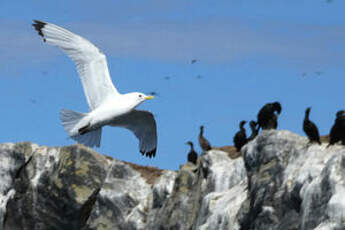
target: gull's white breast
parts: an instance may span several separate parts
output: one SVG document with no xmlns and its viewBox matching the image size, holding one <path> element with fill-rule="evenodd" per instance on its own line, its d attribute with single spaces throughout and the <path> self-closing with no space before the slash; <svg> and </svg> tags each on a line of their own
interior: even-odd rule
<svg viewBox="0 0 345 230">
<path fill-rule="evenodd" d="M 117 95 L 108 98 L 98 107 L 92 111 L 90 113 L 90 125 L 95 128 L 103 126 L 107 124 L 112 120 L 117 117 L 123 115 L 131 111 L 136 107 L 131 102 L 121 95 Z"/>
</svg>

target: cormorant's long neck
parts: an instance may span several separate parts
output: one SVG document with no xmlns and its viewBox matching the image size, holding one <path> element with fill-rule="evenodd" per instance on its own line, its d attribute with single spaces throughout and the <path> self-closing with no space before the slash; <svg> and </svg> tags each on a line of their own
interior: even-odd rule
<svg viewBox="0 0 345 230">
<path fill-rule="evenodd" d="M 190 147 L 191 147 L 191 151 L 194 151 L 193 143 L 189 143 Z"/>
<path fill-rule="evenodd" d="M 203 129 L 201 127 L 199 136 L 203 136 Z"/>
<path fill-rule="evenodd" d="M 305 120 L 309 120 L 309 113 L 311 112 L 307 111 L 305 113 Z"/>
<path fill-rule="evenodd" d="M 241 124 L 240 127 L 240 131 L 243 132 L 245 131 L 244 127 L 245 126 Z"/>
</svg>

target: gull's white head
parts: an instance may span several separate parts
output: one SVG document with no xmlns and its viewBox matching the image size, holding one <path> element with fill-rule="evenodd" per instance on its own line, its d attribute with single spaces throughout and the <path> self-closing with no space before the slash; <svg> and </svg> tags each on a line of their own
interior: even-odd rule
<svg viewBox="0 0 345 230">
<path fill-rule="evenodd" d="M 136 107 L 142 103 L 143 102 L 147 100 L 153 99 L 155 97 L 151 95 L 146 95 L 142 93 L 138 92 L 131 92 L 133 93 L 128 93 L 124 95 L 128 100 L 129 104 L 130 104 L 134 107 Z"/>
</svg>

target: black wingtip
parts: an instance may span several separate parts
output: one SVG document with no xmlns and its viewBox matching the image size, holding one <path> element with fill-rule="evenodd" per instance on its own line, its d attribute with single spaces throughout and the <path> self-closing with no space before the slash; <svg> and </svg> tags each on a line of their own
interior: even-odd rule
<svg viewBox="0 0 345 230">
<path fill-rule="evenodd" d="M 42 28 L 44 28 L 44 27 L 47 23 L 37 20 L 32 20 L 35 22 L 31 25 L 33 25 L 36 31 L 38 31 L 38 34 L 43 37 L 44 42 L 46 41 L 44 37 L 44 34 L 42 32 Z"/>
<path fill-rule="evenodd" d="M 142 155 L 146 155 L 145 156 L 150 158 L 155 157 L 156 153 L 156 147 L 155 149 L 151 150 L 153 151 L 145 152 L 141 150 L 140 151 Z"/>
</svg>

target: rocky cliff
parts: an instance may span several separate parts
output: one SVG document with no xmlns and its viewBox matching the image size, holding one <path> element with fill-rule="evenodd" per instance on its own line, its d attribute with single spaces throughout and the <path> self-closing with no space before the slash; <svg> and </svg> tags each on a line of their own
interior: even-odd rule
<svg viewBox="0 0 345 230">
<path fill-rule="evenodd" d="M 99 230 L 130 229 L 184 229 L 279 230 L 336 230 L 345 229 L 345 147 L 338 145 L 327 148 L 327 144 L 317 145 L 309 145 L 307 139 L 287 131 L 272 131 L 263 132 L 255 139 L 242 148 L 242 156 L 234 159 L 231 154 L 218 150 L 212 150 L 203 154 L 198 161 L 198 165 L 187 163 L 177 171 L 162 170 L 150 167 L 144 167 L 120 161 L 97 153 L 90 149 L 80 145 L 59 148 L 47 147 L 29 143 L 10 143 L 0 144 L 0 229 L 13 230 L 95 229 Z"/>
</svg>

